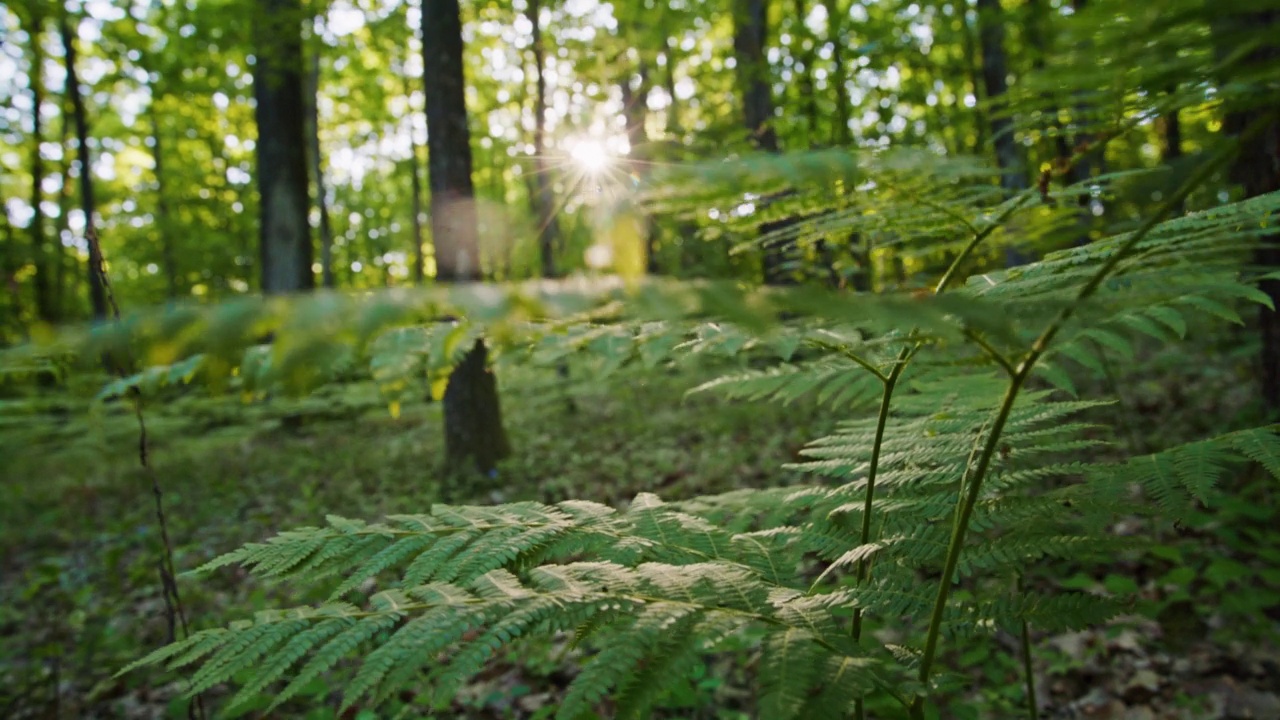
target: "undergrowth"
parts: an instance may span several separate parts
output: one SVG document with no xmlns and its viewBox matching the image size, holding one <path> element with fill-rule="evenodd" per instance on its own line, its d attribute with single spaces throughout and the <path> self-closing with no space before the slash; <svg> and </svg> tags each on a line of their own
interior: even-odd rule
<svg viewBox="0 0 1280 720">
<path fill-rule="evenodd" d="M 1062 216 L 1035 205 L 1036 190 L 1006 200 L 958 190 L 923 206 L 933 220 L 881 234 L 952 231 L 960 249 L 931 292 L 843 295 L 804 287 L 746 290 L 731 284 L 648 284 L 583 292 L 485 288 L 356 299 L 322 296 L 307 303 L 254 303 L 160 316 L 90 332 L 63 345 L 90 356 L 130 347 L 200 350 L 107 386 L 102 401 L 137 387 L 153 394 L 198 377 L 260 401 L 368 372 L 393 416 L 402 413 L 405 393 L 433 391 L 472 333 L 492 338 L 508 361 L 550 367 L 578 357 L 599 378 L 637 366 L 653 372 L 705 359 L 718 368 L 717 377 L 693 390 L 784 406 L 805 397 L 837 408 L 846 419 L 788 464 L 805 482 L 745 488 L 668 503 L 651 491 L 614 505 L 578 499 L 413 506 L 376 522 L 331 515 L 322 526 L 295 529 L 205 562 L 201 574 L 237 567 L 286 585 L 309 603 L 194 633 L 130 664 L 122 673 L 159 665 L 184 672 L 191 696 L 236 682 L 227 710 L 248 709 L 269 695 L 268 713 L 344 667 L 343 708 L 374 706 L 411 689 L 446 708 L 470 679 L 529 639 L 555 642 L 581 660 L 554 708 L 557 718 L 646 716 L 663 702 L 673 678 L 691 677 L 714 655 L 744 658 L 752 673 L 754 715 L 768 719 L 864 716 L 872 710 L 926 718 L 930 702 L 948 691 L 944 649 L 1001 632 L 1017 638 L 1026 716 L 1038 715 L 1032 677 L 1032 629 L 1056 631 L 1102 623 L 1131 606 L 1123 594 L 1037 589 L 1024 576 L 1040 563 L 1107 557 L 1143 549 L 1144 538 L 1110 531 L 1121 513 L 1158 525 L 1190 520 L 1223 481 L 1251 462 L 1280 477 L 1280 444 L 1271 427 L 1217 432 L 1179 445 L 1107 459 L 1096 451 L 1108 441 L 1090 416 L 1115 399 L 1082 395 L 1078 376 L 1108 377 L 1108 358 L 1133 358 L 1138 340 L 1172 346 L 1206 318 L 1237 320 L 1241 304 L 1267 303 L 1247 262 L 1280 203 L 1275 194 L 1165 221 L 1165 216 L 1233 155 L 1227 147 L 1211 156 L 1155 213 L 1133 230 L 1053 253 L 1030 265 L 961 279 L 979 246 L 1009 228 L 1059 223 Z M 902 173 L 938 174 L 939 165 L 868 167 L 887 202 L 909 203 L 894 195 Z M 869 632 L 874 624 L 891 620 L 906 628 L 891 642 Z M 270 328 L 275 344 L 243 348 Z M 445 324 L 425 321 L 447 314 L 467 320 Z M 950 182 L 981 184 L 963 171 Z"/>
</svg>

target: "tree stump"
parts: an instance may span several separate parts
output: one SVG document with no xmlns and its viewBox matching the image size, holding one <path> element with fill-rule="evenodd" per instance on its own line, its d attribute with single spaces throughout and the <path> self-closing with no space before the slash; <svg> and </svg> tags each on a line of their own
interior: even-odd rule
<svg viewBox="0 0 1280 720">
<path fill-rule="evenodd" d="M 471 349 L 450 375 L 443 398 L 443 408 L 447 471 L 453 472 L 462 469 L 469 461 L 480 473 L 488 475 L 495 470 L 498 461 L 510 455 L 511 449 L 502 422 L 496 378 L 487 365 L 487 349 L 482 339 L 477 339 Z"/>
</svg>

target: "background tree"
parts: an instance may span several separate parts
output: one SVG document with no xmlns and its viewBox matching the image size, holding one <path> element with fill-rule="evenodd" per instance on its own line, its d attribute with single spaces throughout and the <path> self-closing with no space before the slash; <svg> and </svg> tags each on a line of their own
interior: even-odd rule
<svg viewBox="0 0 1280 720">
<path fill-rule="evenodd" d="M 425 3 L 422 16 L 422 36 L 433 234 L 438 282 L 472 282 L 480 279 L 479 251 L 472 180 L 470 136 L 466 103 L 462 29 L 458 0 L 432 0 Z M 444 395 L 444 428 L 448 465 L 456 470 L 471 462 L 480 473 L 490 474 L 511 451 L 502 420 L 496 382 L 488 363 L 488 351 L 483 340 L 478 338 L 450 375 Z"/>
<path fill-rule="evenodd" d="M 261 287 L 265 293 L 281 293 L 311 289 L 314 285 L 312 241 L 308 221 L 308 184 L 303 83 L 302 20 L 301 4 L 295 0 L 258 0 L 254 43 L 258 51 L 254 68 L 255 114 L 258 130 L 257 150 L 261 221 L 260 226 Z"/>
</svg>

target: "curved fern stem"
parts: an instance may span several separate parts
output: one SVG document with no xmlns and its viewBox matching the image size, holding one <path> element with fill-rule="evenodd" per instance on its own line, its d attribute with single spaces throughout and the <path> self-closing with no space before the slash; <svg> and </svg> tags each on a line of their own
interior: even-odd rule
<svg viewBox="0 0 1280 720">
<path fill-rule="evenodd" d="M 976 231 L 973 237 L 960 252 L 939 281 L 935 288 L 935 295 L 942 293 L 958 275 L 961 265 L 983 240 L 987 238 L 1034 195 L 1034 191 L 1029 190 L 1023 192 L 1021 196 L 1010 202 L 980 231 Z"/>
<path fill-rule="evenodd" d="M 871 522 L 876 478 L 885 429 L 896 384 L 911 357 L 920 346 L 918 343 L 915 347 L 903 347 L 888 375 L 883 377 L 883 392 L 869 465 L 862 519 L 860 542 L 863 546 L 871 541 Z M 855 607 L 853 611 L 852 635 L 854 642 L 860 642 L 862 631 L 862 607 Z M 864 558 L 857 563 L 857 580 L 859 584 L 865 582 L 869 573 L 869 563 Z M 855 703 L 855 719 L 864 720 L 865 712 L 863 700 L 859 697 Z"/>
<path fill-rule="evenodd" d="M 978 462 L 962 484 L 966 489 L 951 535 L 920 662 L 918 678 L 927 688 L 936 655 L 945 608 L 971 517 L 981 491 L 982 485 L 1017 397 L 1037 362 L 1047 350 L 1052 341 L 1082 303 L 1094 294 L 1102 283 L 1151 231 L 1213 173 L 1233 158 L 1239 146 L 1271 122 L 1275 114 L 1270 113 L 1259 118 L 1234 142 L 1230 142 L 1202 165 L 1122 244 L 1081 288 L 1074 302 L 1064 307 L 1034 342 L 1012 378 L 996 414 Z M 911 717 L 915 720 L 922 720 L 924 695 L 919 695 L 911 706 Z"/>
</svg>

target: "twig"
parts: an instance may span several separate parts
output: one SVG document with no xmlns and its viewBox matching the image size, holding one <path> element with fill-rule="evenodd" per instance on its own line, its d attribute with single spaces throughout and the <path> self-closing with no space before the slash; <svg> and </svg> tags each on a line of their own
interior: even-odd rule
<svg viewBox="0 0 1280 720">
<path fill-rule="evenodd" d="M 138 443 L 138 458 L 140 466 L 150 482 L 162 545 L 162 552 L 157 564 L 161 582 L 162 595 L 165 602 L 168 627 L 168 642 L 173 643 L 177 638 L 176 628 L 180 626 L 184 638 L 190 635 L 189 627 L 176 582 L 176 573 L 171 542 L 163 504 L 163 492 L 156 474 L 150 464 L 148 435 L 140 389 L 135 386 L 129 391 L 139 432 Z M 106 271 L 104 257 L 96 230 L 91 222 L 84 233 L 91 249 L 91 258 L 96 258 L 97 263 L 92 269 L 99 279 L 114 320 L 118 325 L 122 317 Z M 192 720 L 205 718 L 205 712 L 201 694 L 196 694 L 188 708 L 188 715 Z M 112 362 L 107 358 L 108 369 L 123 378 L 128 376 L 129 361 Z"/>
</svg>

